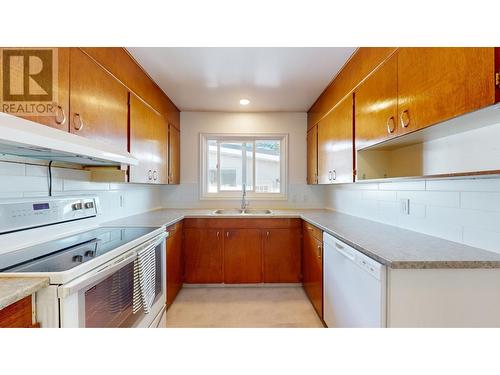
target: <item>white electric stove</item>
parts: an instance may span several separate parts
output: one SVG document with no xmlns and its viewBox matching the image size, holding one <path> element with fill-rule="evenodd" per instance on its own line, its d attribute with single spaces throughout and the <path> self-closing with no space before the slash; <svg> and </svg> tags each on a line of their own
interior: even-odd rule
<svg viewBox="0 0 500 375">
<path fill-rule="evenodd" d="M 61 198 L 41 198 L 0 201 L 0 243 L 4 243 L 0 256 L 0 277 L 48 277 L 51 285 L 35 294 L 37 318 L 42 327 L 144 327 L 155 326 L 164 310 L 166 293 L 165 254 L 165 239 L 168 235 L 164 227 L 114 227 L 98 226 L 95 219 L 99 212 L 99 200 L 95 197 L 65 197 Z M 140 291 L 137 265 L 139 253 L 152 252 L 155 265 L 149 276 L 154 284 L 155 294 L 152 305 L 142 309 L 134 308 L 134 300 L 140 300 Z"/>
</svg>

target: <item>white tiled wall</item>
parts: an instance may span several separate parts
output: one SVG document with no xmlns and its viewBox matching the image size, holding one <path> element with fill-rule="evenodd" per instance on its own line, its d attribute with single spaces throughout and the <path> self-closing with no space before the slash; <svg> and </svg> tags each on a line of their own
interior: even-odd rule
<svg viewBox="0 0 500 375">
<path fill-rule="evenodd" d="M 97 195 L 100 199 L 102 210 L 101 221 L 106 221 L 146 211 L 161 206 L 161 188 L 157 186 L 130 184 L 99 183 L 90 181 L 90 172 L 76 169 L 58 168 L 52 168 L 53 182 L 53 195 Z M 46 166 L 0 161 L 0 198 L 8 198 L 42 196 L 48 196 L 48 170 Z"/>
<path fill-rule="evenodd" d="M 479 179 L 447 180 L 429 180 L 401 182 L 348 184 L 327 187 L 326 196 L 326 206 L 338 211 L 428 234 L 500 253 L 500 178 L 481 178 Z M 409 215 L 401 213 L 400 204 L 400 199 L 410 199 Z"/>
</svg>

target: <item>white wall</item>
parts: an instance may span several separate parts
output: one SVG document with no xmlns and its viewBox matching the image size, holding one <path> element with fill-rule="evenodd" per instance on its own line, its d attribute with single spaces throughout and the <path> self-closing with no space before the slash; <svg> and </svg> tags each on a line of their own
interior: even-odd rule
<svg viewBox="0 0 500 375">
<path fill-rule="evenodd" d="M 348 184 L 327 187 L 326 198 L 326 206 L 338 211 L 443 238 L 500 253 L 500 178 L 483 178 L 481 179 L 446 180 L 430 180 L 384 183 L 370 183 Z M 400 199 L 410 199 L 410 215 L 405 215 L 400 212 Z"/>
<path fill-rule="evenodd" d="M 319 186 L 307 186 L 306 181 L 306 147 L 307 117 L 306 113 L 232 113 L 210 112 L 181 112 L 181 184 L 176 186 L 163 186 L 163 203 L 164 207 L 181 208 L 200 208 L 237 207 L 240 203 L 234 200 L 220 201 L 200 200 L 199 187 L 199 133 L 224 133 L 233 134 L 270 133 L 289 134 L 288 187 L 288 199 L 284 201 L 250 201 L 250 207 L 289 208 L 309 208 L 322 207 L 324 202 L 323 187 Z"/>
<path fill-rule="evenodd" d="M 161 206 L 160 194 L 161 190 L 159 186 L 153 186 L 133 184 L 122 184 L 98 183 L 90 181 L 90 173 L 82 170 L 61 168 L 53 168 L 53 195 L 97 195 L 100 199 L 102 210 L 100 218 L 102 222 L 146 211 Z M 0 199 L 39 196 L 48 196 L 48 175 L 46 166 L 0 161 Z M 120 206 L 120 196 L 122 196 L 124 204 Z"/>
</svg>

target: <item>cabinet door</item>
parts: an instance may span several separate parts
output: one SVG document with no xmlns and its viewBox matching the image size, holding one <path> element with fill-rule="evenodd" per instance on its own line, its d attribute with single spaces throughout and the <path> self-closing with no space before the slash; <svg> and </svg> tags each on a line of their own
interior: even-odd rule
<svg viewBox="0 0 500 375">
<path fill-rule="evenodd" d="M 169 154 L 168 149 L 169 149 L 168 130 L 168 124 L 162 115 L 158 115 L 156 118 L 156 122 L 154 127 L 155 133 L 155 140 L 154 138 L 155 146 L 154 148 L 155 152 L 155 156 L 153 159 L 153 178 L 155 183 L 164 184 L 168 184 L 168 158 Z"/>
<path fill-rule="evenodd" d="M 223 231 L 210 229 L 186 228 L 184 231 L 183 248 L 184 258 L 184 281 L 187 283 L 223 283 Z"/>
<path fill-rule="evenodd" d="M 318 136 L 317 125 L 316 125 L 308 131 L 307 136 L 307 184 L 318 184 L 318 159 L 317 161 L 318 153 Z"/>
<path fill-rule="evenodd" d="M 366 80 L 355 92 L 355 145 L 356 149 L 361 149 L 388 139 L 396 135 L 398 127 L 397 98 L 397 56 L 394 55 L 369 77 Z"/>
<path fill-rule="evenodd" d="M 229 230 L 225 230 L 224 245 L 224 279 L 225 283 L 258 283 L 262 282 L 262 261 L 261 232 L 259 229 L 233 229 Z"/>
<path fill-rule="evenodd" d="M 70 48 L 54 48 L 57 53 L 57 82 L 56 80 L 57 88 L 57 96 L 53 98 L 52 106 L 53 110 L 52 115 L 34 116 L 19 116 L 31 121 L 32 121 L 68 132 L 69 128 L 69 76 L 70 68 L 69 56 Z"/>
<path fill-rule="evenodd" d="M 167 228 L 169 235 L 167 242 L 167 262 L 166 266 L 167 272 L 167 296 L 166 300 L 167 306 L 170 306 L 174 300 L 182 286 L 183 278 L 182 249 L 182 223 L 178 223 L 171 228 Z"/>
<path fill-rule="evenodd" d="M 264 282 L 271 283 L 296 283 L 301 281 L 301 228 L 294 229 L 265 229 L 262 231 L 263 235 L 263 264 Z"/>
<path fill-rule="evenodd" d="M 39 327 L 39 323 L 33 324 L 32 319 L 33 319 L 32 310 L 32 296 L 28 296 L 0 310 L 0 328 L 35 328 Z"/>
<path fill-rule="evenodd" d="M 71 48 L 70 55 L 71 68 L 70 73 L 70 103 L 71 107 L 70 124 L 70 132 L 89 138 L 108 143 L 118 150 L 127 151 L 127 122 L 128 110 L 127 101 L 128 91 L 123 85 L 78 48 Z"/>
<path fill-rule="evenodd" d="M 353 102 L 351 94 L 340 102 L 336 106 L 327 116 L 318 123 L 318 183 L 323 184 L 353 182 L 353 170 L 354 166 L 353 159 Z"/>
<path fill-rule="evenodd" d="M 130 93 L 129 105 L 130 109 L 130 153 L 139 160 L 138 166 L 130 166 L 129 181 L 136 183 L 153 183 L 153 159 L 155 152 L 154 137 L 155 139 L 155 119 L 158 115 L 141 100 L 134 95 Z"/>
<path fill-rule="evenodd" d="M 169 161 L 168 159 L 169 167 L 169 175 L 168 184 L 180 184 L 180 131 L 171 124 L 169 124 Z"/>
<path fill-rule="evenodd" d="M 304 289 L 316 311 L 321 318 L 323 318 L 323 264 L 322 260 L 323 254 L 323 249 L 322 242 L 316 239 L 311 231 L 304 230 L 303 235 L 303 283 Z"/>
<path fill-rule="evenodd" d="M 409 132 L 482 108 L 495 102 L 494 63 L 494 48 L 401 48 L 398 52 L 398 110 L 399 126 L 403 132 Z"/>
</svg>

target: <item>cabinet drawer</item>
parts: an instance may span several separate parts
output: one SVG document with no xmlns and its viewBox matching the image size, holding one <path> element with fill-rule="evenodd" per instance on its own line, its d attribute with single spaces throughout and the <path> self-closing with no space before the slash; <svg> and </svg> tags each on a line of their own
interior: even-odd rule
<svg viewBox="0 0 500 375">
<path fill-rule="evenodd" d="M 308 232 L 316 239 L 322 242 L 322 230 L 309 223 L 305 221 L 303 223 L 303 229 Z"/>
<path fill-rule="evenodd" d="M 38 327 L 38 324 L 33 324 L 32 319 L 32 296 L 28 296 L 0 310 L 0 328 L 27 328 Z"/>
</svg>

